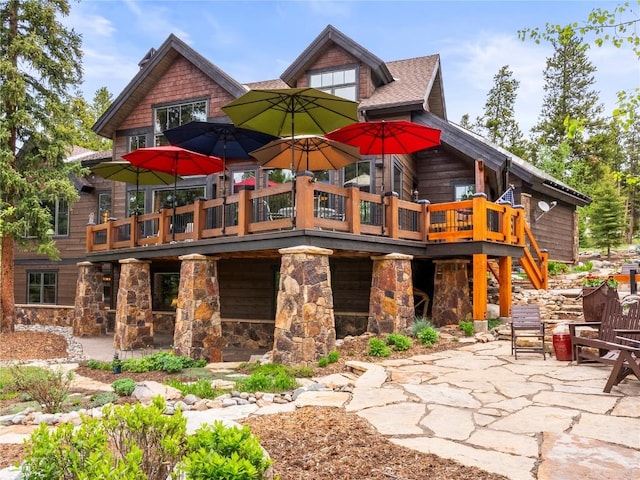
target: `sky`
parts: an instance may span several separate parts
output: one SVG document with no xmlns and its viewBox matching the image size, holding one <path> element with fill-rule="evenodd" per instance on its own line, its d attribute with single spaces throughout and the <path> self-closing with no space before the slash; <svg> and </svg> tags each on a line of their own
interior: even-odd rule
<svg viewBox="0 0 640 480">
<path fill-rule="evenodd" d="M 515 108 L 516 118 L 525 134 L 537 121 L 543 98 L 543 75 L 546 59 L 553 54 L 550 45 L 518 40 L 518 30 L 558 23 L 584 22 L 595 7 L 613 10 L 619 1 L 539 1 L 517 0 L 488 1 L 426 0 L 402 1 L 313 0 L 309 1 L 149 0 L 83 0 L 71 3 L 71 13 L 61 21 L 83 36 L 84 97 L 91 101 L 98 88 L 106 87 L 116 98 L 137 72 L 139 62 L 151 48 L 158 48 L 172 32 L 219 68 L 241 83 L 277 79 L 327 25 L 331 25 L 384 61 L 390 61 L 436 54 L 440 55 L 448 120 L 458 123 L 465 112 L 473 119 L 481 114 L 495 75 L 502 66 L 508 65 L 520 83 Z M 599 48 L 594 45 L 587 54 L 597 70 L 595 88 L 608 113 L 613 110 L 617 91 L 640 87 L 640 62 L 629 47 L 619 49 L 609 45 Z M 639 15 L 640 6 L 635 4 L 635 18 Z"/>
</svg>

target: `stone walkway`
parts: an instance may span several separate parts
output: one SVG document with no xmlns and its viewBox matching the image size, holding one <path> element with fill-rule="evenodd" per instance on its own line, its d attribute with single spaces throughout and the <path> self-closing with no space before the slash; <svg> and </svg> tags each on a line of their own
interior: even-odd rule
<svg viewBox="0 0 640 480">
<path fill-rule="evenodd" d="M 186 412 L 189 431 L 193 431 L 202 423 L 219 419 L 233 421 L 249 416 L 286 412 L 302 406 L 335 406 L 360 415 L 394 443 L 423 452 L 431 453 L 491 472 L 501 474 L 512 480 L 580 480 L 594 478 L 624 479 L 636 478 L 640 469 L 640 383 L 632 376 L 606 395 L 602 391 L 611 367 L 572 364 L 550 357 L 545 361 L 538 355 L 522 355 L 516 361 L 511 354 L 509 341 L 496 341 L 400 360 L 384 360 L 377 364 L 350 362 L 351 367 L 364 372 L 354 380 L 352 375 L 332 375 L 318 380 L 328 385 L 355 383 L 352 394 L 329 391 L 307 391 L 298 396 L 294 403 L 259 406 L 255 404 Z M 19 443 L 32 431 L 33 427 L 16 425 L 0 428 L 0 443 Z M 0 471 L 0 479 L 14 478 L 6 471 Z"/>
</svg>

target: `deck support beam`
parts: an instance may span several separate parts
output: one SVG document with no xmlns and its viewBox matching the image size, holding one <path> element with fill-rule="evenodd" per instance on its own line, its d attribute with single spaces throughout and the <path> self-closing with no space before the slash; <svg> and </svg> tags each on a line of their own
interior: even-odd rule
<svg viewBox="0 0 640 480">
<path fill-rule="evenodd" d="M 150 261 L 146 261 L 131 258 L 120 260 L 121 270 L 117 299 L 114 341 L 114 349 L 119 350 L 130 350 L 136 348 L 143 348 L 153 343 L 153 324 L 150 273 Z"/>
<path fill-rule="evenodd" d="M 470 299 L 468 271 L 470 261 L 465 259 L 448 259 L 446 260 L 434 260 L 435 268 L 434 295 L 432 306 L 432 319 L 435 326 L 456 325 L 461 321 L 471 321 L 473 313 Z M 486 267 L 485 269 L 485 289 L 486 287 Z"/>
<path fill-rule="evenodd" d="M 512 257 L 499 257 L 499 309 L 500 317 L 510 317 L 510 310 L 512 302 L 512 280 L 511 276 L 512 268 Z"/>
<path fill-rule="evenodd" d="M 488 285 L 487 279 L 488 263 L 488 256 L 485 254 L 473 254 L 473 291 L 472 295 L 473 315 L 473 320 L 487 320 Z"/>
</svg>

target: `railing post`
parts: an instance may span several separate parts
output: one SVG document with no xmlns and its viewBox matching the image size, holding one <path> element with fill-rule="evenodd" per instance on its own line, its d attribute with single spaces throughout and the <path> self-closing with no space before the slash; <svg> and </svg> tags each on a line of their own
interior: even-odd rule
<svg viewBox="0 0 640 480">
<path fill-rule="evenodd" d="M 526 246 L 525 231 L 525 220 L 524 215 L 525 211 L 523 206 L 514 206 L 515 214 L 515 224 L 514 228 L 518 241 L 517 245 L 522 246 Z"/>
<path fill-rule="evenodd" d="M 384 195 L 384 203 L 385 207 L 384 210 L 385 220 L 382 225 L 386 225 L 386 233 L 383 229 L 383 235 L 386 234 L 390 238 L 399 238 L 399 202 L 398 193 L 394 192 L 386 192 Z"/>
<path fill-rule="evenodd" d="M 193 231 L 192 235 L 195 237 L 195 240 L 199 240 L 201 238 L 201 234 L 202 228 L 205 224 L 205 218 L 202 199 L 196 199 L 194 204 Z"/>
<path fill-rule="evenodd" d="M 473 221 L 473 241 L 485 241 L 487 238 L 487 197 L 485 193 L 475 193 L 472 199 Z"/>
<path fill-rule="evenodd" d="M 428 207 L 430 204 L 430 200 L 422 199 L 417 202 L 421 207 L 421 211 L 419 215 L 420 221 L 420 227 L 421 241 L 426 242 L 428 238 L 428 234 L 430 223 L 430 212 Z"/>
<path fill-rule="evenodd" d="M 512 235 L 513 211 L 509 203 L 502 205 L 502 216 L 503 216 L 501 224 L 502 226 L 502 231 L 504 238 L 504 242 L 507 244 L 511 244 L 513 240 Z"/>
<path fill-rule="evenodd" d="M 160 210 L 161 215 L 159 221 L 158 229 L 158 233 L 159 243 L 162 244 L 166 243 L 165 240 L 169 232 L 170 228 L 170 219 L 172 212 L 168 209 L 162 209 Z"/>
<path fill-rule="evenodd" d="M 137 229 L 137 213 L 132 214 L 134 215 L 130 215 L 129 219 L 130 225 L 130 247 L 133 248 L 137 246 L 137 238 L 138 234 Z"/>
<path fill-rule="evenodd" d="M 360 234 L 361 232 L 360 198 L 360 192 L 359 188 L 354 186 L 347 189 L 346 214 L 346 219 L 349 225 L 349 231 L 354 234 Z"/>
<path fill-rule="evenodd" d="M 296 229 L 308 229 L 313 228 L 314 224 L 314 181 L 312 172 L 303 171 L 296 173 L 295 186 L 295 202 L 294 206 L 295 216 L 295 225 Z"/>
<path fill-rule="evenodd" d="M 111 220 L 107 220 L 106 241 L 108 251 L 113 249 L 112 241 L 113 243 L 113 221 Z"/>
<path fill-rule="evenodd" d="M 238 236 L 245 236 L 248 232 L 248 224 L 251 217 L 251 208 L 250 191 L 245 189 L 238 191 L 239 196 L 238 207 Z"/>
</svg>

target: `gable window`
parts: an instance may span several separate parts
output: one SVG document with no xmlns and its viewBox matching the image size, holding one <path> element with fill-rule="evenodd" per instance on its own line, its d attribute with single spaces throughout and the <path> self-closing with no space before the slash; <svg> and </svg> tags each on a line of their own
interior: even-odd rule
<svg viewBox="0 0 640 480">
<path fill-rule="evenodd" d="M 352 101 L 357 101 L 357 95 L 356 68 L 349 68 L 347 69 L 333 70 L 310 74 L 309 79 L 309 83 L 310 87 L 330 93 Z"/>
<path fill-rule="evenodd" d="M 207 121 L 207 103 L 205 100 L 197 101 L 158 107 L 154 108 L 153 113 L 154 137 L 154 142 L 155 146 L 169 145 L 162 132 L 168 129 L 176 127 L 192 121 Z"/>
<path fill-rule="evenodd" d="M 140 148 L 145 148 L 146 146 L 146 135 L 134 135 L 128 137 L 128 151 L 131 152 L 136 150 Z"/>
<path fill-rule="evenodd" d="M 57 296 L 57 272 L 53 271 L 33 271 L 27 273 L 28 277 L 27 286 L 28 290 L 27 295 L 27 302 L 34 304 L 55 304 Z"/>
</svg>

